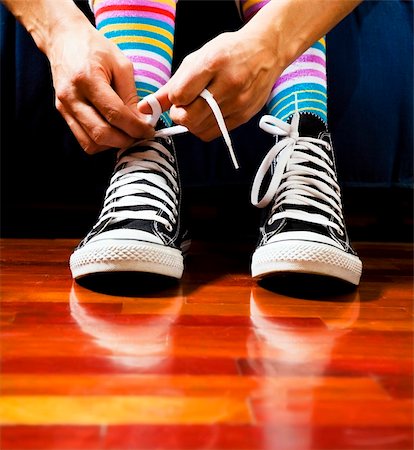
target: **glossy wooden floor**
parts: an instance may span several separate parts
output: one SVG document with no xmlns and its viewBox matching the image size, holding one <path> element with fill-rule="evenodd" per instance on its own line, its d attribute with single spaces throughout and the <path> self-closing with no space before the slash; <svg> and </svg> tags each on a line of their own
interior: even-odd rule
<svg viewBox="0 0 414 450">
<path fill-rule="evenodd" d="M 2 240 L 1 245 L 1 396 L 1 450 L 22 449 L 58 450 L 97 449 L 261 449 L 265 450 L 352 449 L 413 449 L 413 308 L 412 247 L 407 244 L 354 244 L 365 264 L 360 288 L 347 293 L 325 284 L 305 285 L 306 280 L 281 280 L 273 286 L 260 286 L 249 277 L 249 249 L 230 244 L 215 245 L 196 242 L 188 259 L 185 276 L 181 283 L 168 286 L 157 284 L 157 289 L 145 289 L 141 281 L 123 280 L 122 290 L 96 284 L 94 290 L 72 283 L 67 261 L 76 242 L 72 240 Z"/>
</svg>

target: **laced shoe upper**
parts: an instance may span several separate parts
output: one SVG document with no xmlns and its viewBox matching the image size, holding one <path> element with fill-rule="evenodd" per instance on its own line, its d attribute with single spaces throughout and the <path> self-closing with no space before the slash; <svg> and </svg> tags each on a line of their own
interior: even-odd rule
<svg viewBox="0 0 414 450">
<path fill-rule="evenodd" d="M 128 230 L 139 230 L 141 240 L 158 243 L 175 247 L 179 246 L 182 233 L 180 224 L 181 191 L 174 145 L 169 137 L 140 141 L 130 148 L 119 150 L 117 156 L 117 162 L 106 193 L 102 209 L 96 224 L 80 245 L 81 246 L 105 232 L 106 237 L 111 230 L 116 230 L 117 237 L 128 237 Z"/>
<path fill-rule="evenodd" d="M 119 150 L 117 156 L 117 162 L 105 196 L 104 204 L 97 222 L 91 231 L 79 245 L 79 248 L 94 240 L 104 237 L 117 239 L 130 238 L 180 248 L 186 232 L 182 230 L 180 221 L 181 197 L 181 189 L 175 150 L 171 136 L 189 131 L 181 125 L 167 128 L 158 128 L 153 139 L 139 141 L 129 148 Z M 233 163 L 237 169 L 238 165 L 227 128 L 220 110 L 212 95 L 208 90 L 203 90 L 200 95 L 208 104 L 212 110 L 229 150 Z M 162 111 L 160 105 L 154 95 L 150 95 L 145 98 L 152 109 L 153 114 L 148 116 L 148 122 L 153 125 L 162 123 L 159 121 Z"/>
<path fill-rule="evenodd" d="M 251 200 L 254 206 L 265 209 L 259 245 L 263 245 L 282 233 L 293 232 L 303 232 L 312 233 L 313 238 L 318 235 L 327 238 L 347 251 L 353 253 L 347 234 L 343 215 L 340 189 L 338 182 L 331 140 L 325 126 L 321 120 L 312 114 L 304 113 L 295 113 L 290 124 L 271 116 L 263 116 L 260 122 L 260 128 L 276 136 L 276 142 L 265 157 L 256 174 L 251 193 Z M 325 238 L 322 242 L 329 243 Z"/>
</svg>

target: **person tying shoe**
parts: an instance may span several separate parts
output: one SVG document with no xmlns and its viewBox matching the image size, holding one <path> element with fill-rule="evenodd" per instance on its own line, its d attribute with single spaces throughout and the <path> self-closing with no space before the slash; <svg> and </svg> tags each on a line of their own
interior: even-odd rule
<svg viewBox="0 0 414 450">
<path fill-rule="evenodd" d="M 264 209 L 257 247 L 252 256 L 252 277 L 260 278 L 286 272 L 308 273 L 335 277 L 355 285 L 359 283 L 363 265 L 351 246 L 347 234 L 328 125 L 325 34 L 361 3 L 353 0 L 298 0 L 242 1 L 237 4 L 244 24 L 239 30 L 219 35 L 186 57 L 172 76 L 171 69 L 173 54 L 176 2 L 172 0 L 95 0 L 91 5 L 95 18 L 96 30 L 71 1 L 35 0 L 29 2 L 2 0 L 32 35 L 36 43 L 50 61 L 58 109 L 85 151 L 91 154 L 111 148 L 119 148 L 116 165 L 108 187 L 100 216 L 91 231 L 74 251 L 70 259 L 71 273 L 75 279 L 98 273 L 113 272 L 144 272 L 180 278 L 183 272 L 183 255 L 190 244 L 181 217 L 181 189 L 176 152 L 170 127 L 181 125 L 180 131 L 188 131 L 208 142 L 223 133 L 231 151 L 227 133 L 248 121 L 266 105 L 268 113 L 260 120 L 260 128 L 276 137 L 272 149 L 263 149 L 264 158 L 252 185 L 252 204 Z"/>
</svg>

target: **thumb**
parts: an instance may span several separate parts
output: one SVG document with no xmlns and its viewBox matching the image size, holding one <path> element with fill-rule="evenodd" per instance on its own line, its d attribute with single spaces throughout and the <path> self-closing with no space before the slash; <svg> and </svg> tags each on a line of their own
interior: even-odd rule
<svg viewBox="0 0 414 450">
<path fill-rule="evenodd" d="M 169 110 L 172 105 L 171 101 L 169 99 L 168 94 L 169 92 L 168 83 L 163 86 L 156 92 L 153 95 L 156 99 L 160 105 L 162 112 Z M 140 100 L 137 106 L 138 111 L 143 114 L 152 114 L 153 112 L 151 107 L 145 97 L 141 100 Z"/>
<path fill-rule="evenodd" d="M 113 69 L 113 73 L 112 84 L 114 89 L 122 100 L 126 106 L 132 107 L 136 105 L 139 99 L 138 98 L 135 83 L 133 71 L 131 71 L 129 65 L 115 64 Z"/>
</svg>

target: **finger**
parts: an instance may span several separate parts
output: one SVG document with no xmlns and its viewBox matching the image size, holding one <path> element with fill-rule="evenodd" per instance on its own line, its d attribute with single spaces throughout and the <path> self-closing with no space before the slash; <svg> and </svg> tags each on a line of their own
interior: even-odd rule
<svg viewBox="0 0 414 450">
<path fill-rule="evenodd" d="M 214 117 L 212 112 L 205 100 L 201 98 L 197 98 L 196 100 L 189 105 L 185 106 L 177 106 L 173 105 L 170 110 L 170 114 L 171 118 L 175 123 L 186 126 L 191 132 L 198 130 L 202 124 L 204 120 L 210 119 Z"/>
<path fill-rule="evenodd" d="M 177 106 L 173 105 L 170 110 L 170 116 L 174 122 L 186 126 L 193 134 L 197 135 L 202 132 L 207 128 L 215 128 L 216 133 L 219 129 L 216 118 L 210 106 L 204 98 L 199 97 L 187 106 Z M 222 116 L 225 117 L 229 115 L 234 110 L 233 99 L 229 99 L 228 95 L 212 94 L 218 105 Z M 208 90 L 212 93 L 216 90 L 213 83 Z M 221 97 L 225 97 L 223 101 L 220 100 Z"/>
<path fill-rule="evenodd" d="M 84 94 L 90 102 L 99 112 L 112 128 L 116 127 L 125 134 L 136 139 L 141 138 L 151 138 L 154 133 L 153 128 L 146 122 L 145 117 L 141 117 L 139 113 L 132 111 L 130 107 L 126 106 L 122 100 L 106 81 L 102 80 L 95 83 L 94 87 Z"/>
<path fill-rule="evenodd" d="M 200 137 L 204 140 L 206 139 L 210 140 L 219 135 L 220 131 L 217 123 L 217 119 L 210 107 L 203 99 L 199 99 L 187 106 L 177 107 L 173 106 L 171 109 L 171 118 L 177 123 L 184 125 L 194 134 Z M 260 110 L 265 100 L 262 99 L 258 96 L 253 96 L 250 91 L 242 92 L 237 95 L 225 95 L 223 101 L 218 101 L 218 103 L 222 116 L 226 118 L 225 122 L 228 129 L 234 129 L 246 122 Z"/>
<path fill-rule="evenodd" d="M 163 86 L 157 91 L 153 94 L 162 108 L 160 109 L 164 112 L 170 109 L 172 105 L 169 99 L 168 95 L 169 91 L 169 87 L 168 83 Z M 151 107 L 147 101 L 145 97 L 137 104 L 138 113 L 139 112 L 143 114 L 150 115 L 154 112 Z"/>
<path fill-rule="evenodd" d="M 202 140 L 208 142 L 221 136 L 222 136 L 221 130 L 218 128 L 217 122 L 215 123 L 208 122 L 204 128 L 197 131 L 196 135 Z M 224 119 L 226 124 L 227 130 L 230 131 L 235 129 L 244 123 L 248 120 L 241 119 L 240 115 L 235 115 L 233 116 L 227 117 Z"/>
<path fill-rule="evenodd" d="M 74 118 L 93 142 L 99 146 L 110 147 L 116 147 L 121 148 L 130 146 L 137 140 L 115 127 L 110 125 L 96 110 L 94 107 L 84 102 L 78 101 L 75 103 L 71 103 L 71 109 L 68 109 L 68 114 Z"/>
<path fill-rule="evenodd" d="M 63 108 L 59 108 L 59 111 L 65 120 L 76 139 L 84 151 L 89 154 L 94 154 L 108 149 L 111 147 L 99 145 L 94 142 L 84 130 L 74 117 L 67 113 Z"/>
<path fill-rule="evenodd" d="M 199 123 L 196 125 L 191 121 L 190 114 L 187 118 L 186 116 L 187 111 L 184 110 L 188 107 L 176 108 L 173 106 L 171 110 L 172 112 L 171 116 L 175 118 L 177 108 L 178 123 L 182 124 L 188 128 L 190 132 L 204 141 L 210 141 L 222 135 L 222 132 L 218 124 L 216 117 L 212 114 L 209 115 Z M 238 127 L 248 121 L 255 114 L 254 110 L 248 110 L 241 112 L 238 110 L 228 116 L 224 116 L 224 120 L 227 130 L 230 131 Z M 181 117 L 186 117 L 183 121 Z"/>
<path fill-rule="evenodd" d="M 138 102 L 138 98 L 137 91 L 135 84 L 134 75 L 134 68 L 132 62 L 125 58 L 120 61 L 114 66 L 112 84 L 114 90 L 118 95 L 125 105 L 135 107 Z"/>
<path fill-rule="evenodd" d="M 137 92 L 134 76 L 134 67 L 131 61 L 125 59 L 124 61 L 116 65 L 114 72 L 113 85 L 116 92 L 124 103 L 124 104 L 128 106 L 135 115 L 139 118 L 140 122 L 147 124 L 146 112 L 143 112 L 138 109 L 139 98 Z M 152 137 L 152 134 L 150 134 L 141 136 L 149 138 Z"/>
<path fill-rule="evenodd" d="M 197 51 L 186 57 L 168 83 L 168 96 L 170 103 L 179 106 L 188 105 L 194 101 L 199 95 L 210 83 L 214 76 L 214 72 L 207 69 L 205 64 L 205 60 L 200 51 Z"/>
</svg>

